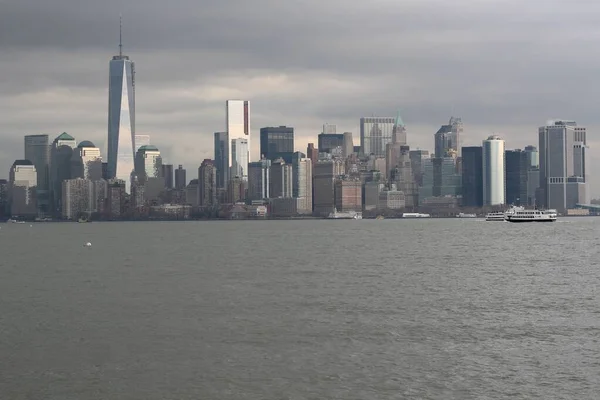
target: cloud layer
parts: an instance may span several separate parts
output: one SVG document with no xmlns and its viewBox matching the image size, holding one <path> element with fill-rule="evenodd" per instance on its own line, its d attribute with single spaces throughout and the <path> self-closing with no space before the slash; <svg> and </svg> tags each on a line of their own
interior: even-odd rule
<svg viewBox="0 0 600 400">
<path fill-rule="evenodd" d="M 108 61 L 118 50 L 119 13 L 123 14 L 124 51 L 136 62 L 137 131 L 149 135 L 168 161 L 195 170 L 203 159 L 212 157 L 212 133 L 224 129 L 224 102 L 231 97 L 251 100 L 253 141 L 257 145 L 259 127 L 284 124 L 296 127 L 298 151 L 314 140 L 324 122 L 337 124 L 340 130 L 353 132 L 358 143 L 358 120 L 363 115 L 393 116 L 399 109 L 407 126 L 411 146 L 432 149 L 434 131 L 452 115 L 461 116 L 465 124 L 464 145 L 478 144 L 492 132 L 505 137 L 509 149 L 537 143 L 537 127 L 550 118 L 570 118 L 588 127 L 593 162 L 600 157 L 600 141 L 594 138 L 600 123 L 597 111 L 599 58 L 595 51 L 600 32 L 594 17 L 600 10 L 600 4 L 581 1 L 458 0 L 453 2 L 431 0 L 313 1 L 240 0 L 212 1 L 174 0 L 167 3 L 156 0 L 110 0 L 99 2 L 72 0 L 8 0 L 0 13 L 0 69 L 3 77 L 0 81 L 0 177 L 6 177 L 12 160 L 22 157 L 24 134 L 69 132 L 79 140 L 88 139 L 103 147 L 106 141 Z M 600 179 L 592 182 L 600 190 Z"/>
</svg>

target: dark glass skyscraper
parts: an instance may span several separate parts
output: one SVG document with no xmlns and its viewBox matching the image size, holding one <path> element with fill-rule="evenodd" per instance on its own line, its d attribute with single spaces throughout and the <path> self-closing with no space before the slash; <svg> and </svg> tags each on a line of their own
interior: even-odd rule
<svg viewBox="0 0 600 400">
<path fill-rule="evenodd" d="M 130 176 L 134 169 L 135 127 L 135 74 L 134 63 L 127 56 L 122 53 L 122 42 L 120 39 L 119 54 L 113 57 L 109 65 L 109 94 L 108 117 L 108 173 L 110 178 L 116 178 L 125 181 L 126 192 L 130 193 Z"/>
<path fill-rule="evenodd" d="M 482 147 L 476 146 L 471 147 L 462 147 L 462 205 L 465 207 L 483 207 L 483 154 Z"/>
<path fill-rule="evenodd" d="M 527 205 L 528 172 L 530 161 L 529 162 L 528 152 L 519 150 L 509 150 L 505 151 L 506 185 L 506 204 L 521 205 Z"/>
<path fill-rule="evenodd" d="M 294 150 L 294 127 L 280 126 L 278 127 L 265 127 L 260 129 L 260 147 L 261 157 L 263 156 L 272 161 L 281 158 L 287 163 L 291 163 Z"/>
<path fill-rule="evenodd" d="M 229 180 L 229 171 L 230 173 L 229 164 L 229 137 L 227 132 L 214 132 L 214 160 L 217 176 L 217 188 L 225 189 Z"/>
<path fill-rule="evenodd" d="M 331 153 L 331 150 L 337 147 L 343 148 L 344 144 L 344 134 L 322 133 L 318 135 L 318 153 Z"/>
</svg>

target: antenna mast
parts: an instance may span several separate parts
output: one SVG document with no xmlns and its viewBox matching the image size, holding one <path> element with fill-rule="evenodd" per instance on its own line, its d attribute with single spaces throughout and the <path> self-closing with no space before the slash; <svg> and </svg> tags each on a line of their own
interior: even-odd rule
<svg viewBox="0 0 600 400">
<path fill-rule="evenodd" d="M 122 41 L 122 16 L 120 13 L 120 22 L 119 39 L 119 56 L 122 57 L 122 46 L 123 48 Z"/>
</svg>

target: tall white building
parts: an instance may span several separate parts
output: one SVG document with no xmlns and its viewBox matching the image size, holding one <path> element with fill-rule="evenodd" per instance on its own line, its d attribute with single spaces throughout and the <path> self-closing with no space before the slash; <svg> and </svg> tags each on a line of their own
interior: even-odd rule
<svg viewBox="0 0 600 400">
<path fill-rule="evenodd" d="M 500 205 L 505 204 L 506 183 L 505 176 L 505 142 L 499 136 L 493 135 L 483 141 L 482 155 L 483 167 L 483 205 Z"/>
<path fill-rule="evenodd" d="M 241 100 L 226 100 L 226 117 L 227 137 L 229 141 L 228 152 L 228 165 L 230 169 L 228 180 L 238 175 L 243 181 L 248 181 L 248 164 L 250 161 L 250 150 L 251 146 L 250 133 L 250 106 L 249 101 Z"/>
<path fill-rule="evenodd" d="M 122 51 L 122 41 L 119 43 L 119 54 L 113 57 L 109 65 L 109 93 L 108 116 L 108 156 L 107 165 L 109 178 L 114 178 L 124 181 L 126 185 L 126 192 L 130 194 L 131 184 L 131 174 L 134 170 L 135 128 L 135 72 L 134 63 Z"/>
<path fill-rule="evenodd" d="M 8 202 L 10 210 L 12 216 L 25 217 L 37 216 L 36 192 L 37 188 L 37 170 L 31 161 L 27 160 L 16 160 L 11 167 L 9 177 L 9 200 Z"/>
<path fill-rule="evenodd" d="M 79 178 L 88 179 L 93 181 L 102 179 L 102 161 L 100 149 L 95 146 L 91 141 L 82 141 L 73 152 L 71 159 L 71 178 Z"/>
<path fill-rule="evenodd" d="M 296 212 L 300 214 L 312 214 L 312 163 L 311 159 L 299 156 L 299 153 L 295 153 L 293 159 L 292 167 L 293 179 L 292 194 L 295 199 L 296 197 Z"/>
</svg>

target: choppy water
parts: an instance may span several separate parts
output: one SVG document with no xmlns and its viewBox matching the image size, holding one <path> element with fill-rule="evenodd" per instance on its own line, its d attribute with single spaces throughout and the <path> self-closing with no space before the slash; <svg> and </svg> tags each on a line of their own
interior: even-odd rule
<svg viewBox="0 0 600 400">
<path fill-rule="evenodd" d="M 600 395 L 600 259 L 600 218 L 565 218 L 553 224 L 514 224 L 485 222 L 478 220 L 404 220 L 49 224 L 0 226 L 0 398 L 6 399 L 502 399 L 506 398 L 597 399 Z"/>
</svg>

